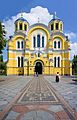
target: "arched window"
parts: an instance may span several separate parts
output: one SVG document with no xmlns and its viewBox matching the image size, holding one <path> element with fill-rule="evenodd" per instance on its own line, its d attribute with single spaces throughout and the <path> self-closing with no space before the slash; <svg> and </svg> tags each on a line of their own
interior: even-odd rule
<svg viewBox="0 0 77 120">
<path fill-rule="evenodd" d="M 38 57 L 40 57 L 40 53 L 38 53 Z"/>
<path fill-rule="evenodd" d="M 36 47 L 36 37 L 34 35 L 33 40 L 33 47 Z"/>
<path fill-rule="evenodd" d="M 20 23 L 20 30 L 22 30 L 22 23 Z"/>
<path fill-rule="evenodd" d="M 56 24 L 56 30 L 60 29 L 59 28 L 59 24 L 57 22 Z"/>
<path fill-rule="evenodd" d="M 21 46 L 22 50 L 24 47 L 24 43 L 25 42 L 21 41 Z"/>
<path fill-rule="evenodd" d="M 56 67 L 56 57 L 54 57 L 54 67 Z"/>
<path fill-rule="evenodd" d="M 56 41 L 54 41 L 54 48 L 56 48 Z"/>
<path fill-rule="evenodd" d="M 40 47 L 40 35 L 37 35 L 37 47 Z"/>
<path fill-rule="evenodd" d="M 22 68 L 24 64 L 22 63 L 24 63 L 23 58 L 22 56 L 21 58 L 21 66 Z"/>
<path fill-rule="evenodd" d="M 44 47 L 44 36 L 42 36 L 42 47 Z"/>
<path fill-rule="evenodd" d="M 51 28 L 52 31 L 54 27 L 52 23 Z"/>
<path fill-rule="evenodd" d="M 20 67 L 20 57 L 18 57 L 18 65 L 16 66 Z"/>
<path fill-rule="evenodd" d="M 18 50 L 20 47 L 20 43 L 21 42 L 17 41 L 17 46 Z"/>
<path fill-rule="evenodd" d="M 60 57 L 54 57 L 54 67 L 60 67 Z"/>
<path fill-rule="evenodd" d="M 58 57 L 58 67 L 60 67 L 60 57 Z"/>
<path fill-rule="evenodd" d="M 60 48 L 61 47 L 60 42 L 59 40 L 58 42 L 58 48 Z"/>
</svg>

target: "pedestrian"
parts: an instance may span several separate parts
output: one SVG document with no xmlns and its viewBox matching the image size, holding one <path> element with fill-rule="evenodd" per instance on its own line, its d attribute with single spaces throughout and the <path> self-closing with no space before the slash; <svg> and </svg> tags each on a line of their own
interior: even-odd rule
<svg viewBox="0 0 77 120">
<path fill-rule="evenodd" d="M 36 77 L 38 77 L 38 69 L 36 65 L 35 68 Z"/>
<path fill-rule="evenodd" d="M 38 78 L 38 71 L 36 71 L 36 75 Z"/>
<path fill-rule="evenodd" d="M 59 82 L 60 77 L 59 72 L 57 72 L 56 77 L 56 82 Z"/>
</svg>

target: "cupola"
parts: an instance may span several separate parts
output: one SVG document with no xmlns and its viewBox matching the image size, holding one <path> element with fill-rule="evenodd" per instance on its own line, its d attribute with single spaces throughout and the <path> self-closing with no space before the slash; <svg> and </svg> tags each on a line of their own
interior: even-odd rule
<svg viewBox="0 0 77 120">
<path fill-rule="evenodd" d="M 29 26 L 29 24 L 27 20 L 23 18 L 23 14 L 21 14 L 20 18 L 18 18 L 15 22 L 15 32 L 18 31 L 27 31 Z"/>
<path fill-rule="evenodd" d="M 55 31 L 63 32 L 63 23 L 61 19 L 60 21 L 60 19 L 56 17 L 56 11 L 54 15 L 53 14 L 53 19 L 49 22 L 48 26 L 52 32 L 57 32 Z"/>
</svg>

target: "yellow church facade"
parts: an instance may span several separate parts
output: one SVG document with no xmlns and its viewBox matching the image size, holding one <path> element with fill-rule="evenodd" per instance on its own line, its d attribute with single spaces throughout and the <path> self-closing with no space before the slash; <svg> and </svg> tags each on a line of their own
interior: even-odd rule
<svg viewBox="0 0 77 120">
<path fill-rule="evenodd" d="M 22 17 L 21 17 L 15 21 L 15 30 L 14 34 L 8 41 L 8 54 L 7 71 L 7 75 L 34 75 L 35 70 L 37 67 L 38 73 L 38 74 L 49 75 L 55 75 L 58 71 L 60 75 L 72 75 L 72 71 L 70 59 L 70 42 L 63 32 L 63 22 L 59 19 L 54 18 L 46 25 L 39 22 L 30 26 L 27 20 L 26 20 Z"/>
</svg>

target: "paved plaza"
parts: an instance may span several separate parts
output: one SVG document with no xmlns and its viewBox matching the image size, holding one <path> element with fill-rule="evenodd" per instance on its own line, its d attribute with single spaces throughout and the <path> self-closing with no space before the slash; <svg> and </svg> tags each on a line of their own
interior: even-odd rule
<svg viewBox="0 0 77 120">
<path fill-rule="evenodd" d="M 3 76 L 5 77 L 1 77 L 0 88 L 0 111 L 4 111 L 3 110 L 7 105 L 7 104 L 11 102 L 14 97 L 21 91 L 32 78 L 33 77 L 25 77 L 27 78 L 19 76 L 18 77 L 12 76 L 7 77 Z"/>
<path fill-rule="evenodd" d="M 58 83 L 55 82 L 55 76 L 47 76 L 39 75 L 38 77 L 32 76 L 0 76 L 0 120 L 77 120 L 77 82 L 74 81 L 73 82 L 71 77 L 62 77 L 60 78 L 60 82 Z"/>
<path fill-rule="evenodd" d="M 72 78 L 68 77 L 62 77 L 59 83 L 55 83 L 55 78 L 51 76 L 45 76 L 46 80 L 51 84 L 52 84 L 52 85 L 64 98 L 77 113 L 77 82 L 76 81 L 72 81 Z"/>
</svg>

